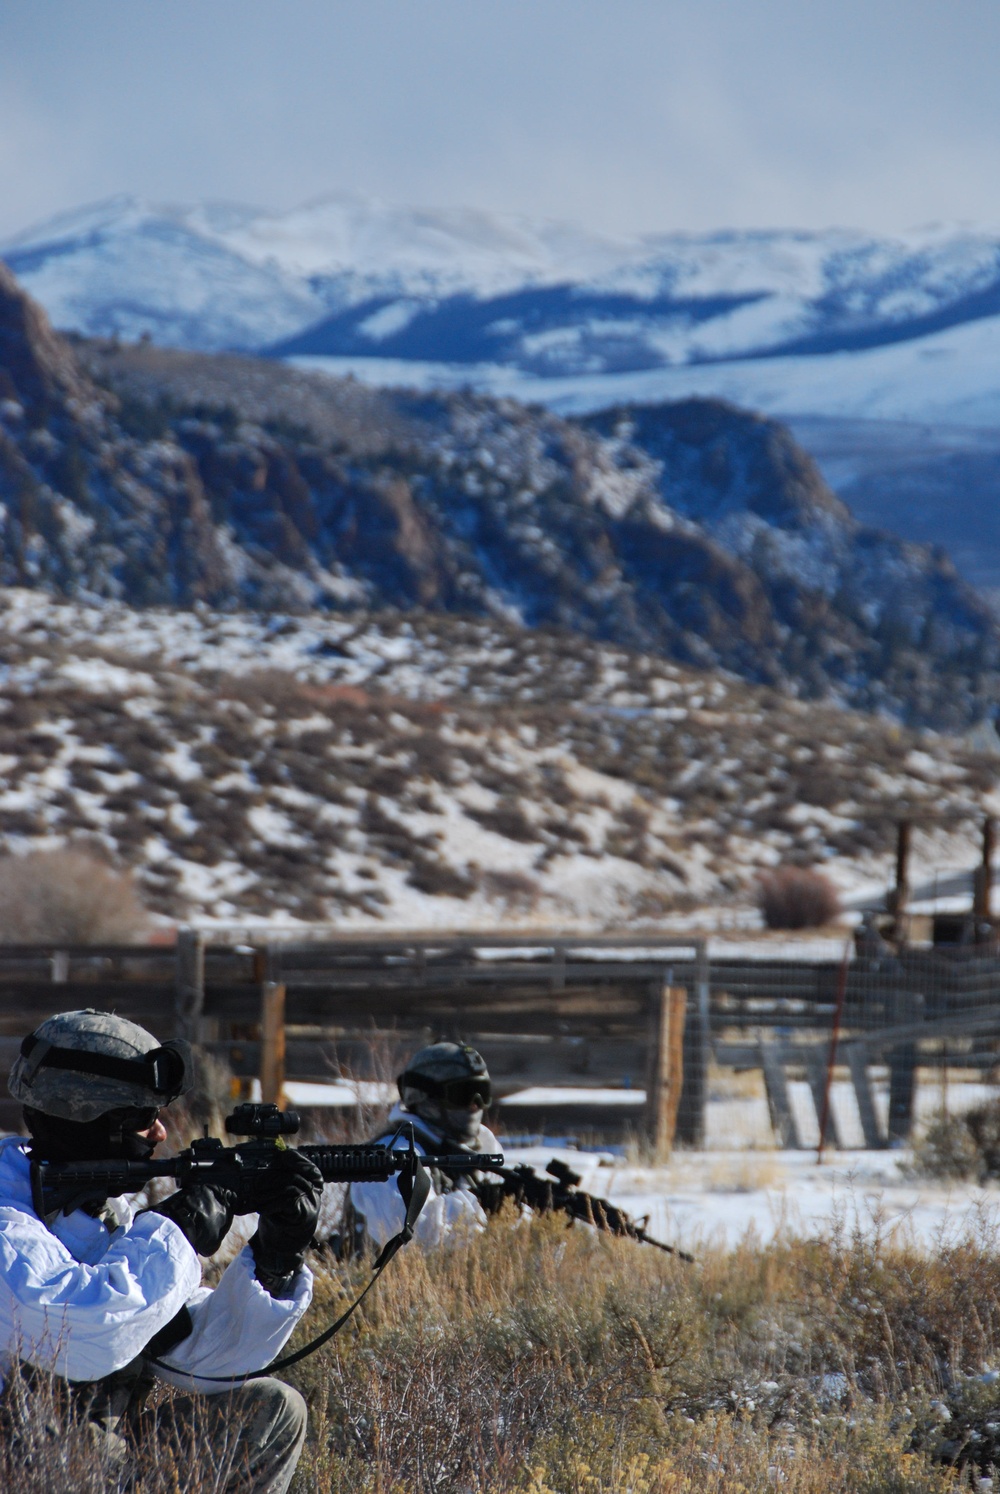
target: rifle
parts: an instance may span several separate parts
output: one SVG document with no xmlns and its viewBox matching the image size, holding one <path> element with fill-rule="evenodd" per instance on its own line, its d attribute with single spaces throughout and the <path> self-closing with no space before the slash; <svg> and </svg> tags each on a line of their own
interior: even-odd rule
<svg viewBox="0 0 1000 1494">
<path fill-rule="evenodd" d="M 174 1157 L 144 1161 L 106 1160 L 59 1163 L 33 1159 L 31 1166 L 32 1201 L 39 1218 L 142 1189 L 152 1178 L 175 1177 L 181 1186 L 190 1183 L 215 1183 L 237 1194 L 237 1213 L 255 1212 L 255 1186 L 272 1165 L 285 1137 L 297 1133 L 301 1121 L 295 1111 L 280 1111 L 275 1104 L 240 1104 L 224 1123 L 228 1134 L 251 1138 L 235 1146 L 225 1146 L 220 1139 L 206 1135 Z M 429 1166 L 464 1173 L 503 1165 L 503 1154 L 461 1152 L 418 1156 L 411 1128 L 403 1124 L 387 1145 L 347 1145 L 307 1144 L 298 1149 L 317 1165 L 326 1183 L 381 1182 L 396 1177 L 401 1189 Z M 393 1144 L 402 1136 L 409 1144 L 401 1149 Z"/>
<path fill-rule="evenodd" d="M 508 1197 L 540 1214 L 558 1210 L 611 1234 L 630 1238 L 648 1244 L 689 1263 L 694 1263 L 694 1257 L 678 1247 L 661 1242 L 648 1234 L 644 1225 L 607 1200 L 589 1194 L 578 1189 L 582 1178 L 559 1159 L 552 1159 L 546 1167 L 547 1178 L 523 1163 L 511 1169 L 490 1164 L 481 1169 L 502 1179 L 498 1185 L 483 1180 L 472 1182 L 472 1190 L 487 1213 L 496 1213 Z"/>
</svg>

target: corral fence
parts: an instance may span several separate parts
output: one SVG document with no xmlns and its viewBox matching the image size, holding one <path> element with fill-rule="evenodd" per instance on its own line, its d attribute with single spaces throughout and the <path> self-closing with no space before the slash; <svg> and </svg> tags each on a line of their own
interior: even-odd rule
<svg viewBox="0 0 1000 1494">
<path fill-rule="evenodd" d="M 703 941 L 633 936 L 369 934 L 257 945 L 212 941 L 185 929 L 174 947 L 0 947 L 0 1070 L 8 1069 L 23 1034 L 52 1012 L 90 1005 L 138 1020 L 162 1036 L 187 1035 L 228 1066 L 237 1088 L 257 1081 L 263 1099 L 279 1097 L 285 1084 L 386 1084 L 411 1049 L 441 1036 L 461 1038 L 481 1048 L 492 1073 L 505 1132 L 641 1137 L 661 1155 L 675 1140 L 693 1146 L 737 1140 L 712 1130 L 713 1099 L 730 1075 L 755 1078 L 775 1140 L 786 1147 L 815 1145 L 821 1130 L 831 1145 L 886 1146 L 909 1136 L 920 1096 L 948 1100 L 948 1084 L 974 1095 L 991 1092 L 1000 1062 L 1000 958 L 992 945 L 862 953 L 846 948 L 842 959 L 709 958 Z M 17 1128 L 16 1106 L 2 1102 L 0 1127 Z"/>
</svg>

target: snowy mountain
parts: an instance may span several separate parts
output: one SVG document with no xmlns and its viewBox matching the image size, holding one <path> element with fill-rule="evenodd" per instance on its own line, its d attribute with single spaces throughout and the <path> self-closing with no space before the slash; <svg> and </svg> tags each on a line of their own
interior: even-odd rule
<svg viewBox="0 0 1000 1494">
<path fill-rule="evenodd" d="M 1000 422 L 1000 235 L 966 229 L 937 228 L 890 238 L 847 232 L 753 232 L 604 239 L 566 227 L 474 212 L 405 209 L 341 194 L 282 215 L 233 206 L 157 207 L 126 197 L 54 219 L 0 245 L 0 254 L 61 328 L 199 349 L 268 349 L 282 356 L 335 359 L 338 372 L 353 366 L 380 382 L 463 383 L 578 410 L 625 400 L 720 396 L 772 413 Z"/>
<path fill-rule="evenodd" d="M 960 581 L 946 556 L 859 525 L 783 426 L 714 400 L 614 409 L 583 420 L 467 393 L 427 396 L 379 391 L 294 370 L 271 360 L 59 339 L 38 307 L 0 265 L 0 584 L 40 586 L 73 598 L 119 598 L 131 603 L 288 611 L 389 607 L 499 618 L 526 628 L 555 627 L 706 668 L 719 668 L 811 698 L 829 698 L 938 727 L 959 727 L 993 713 L 1000 683 L 1000 628 L 979 596 Z"/>
</svg>

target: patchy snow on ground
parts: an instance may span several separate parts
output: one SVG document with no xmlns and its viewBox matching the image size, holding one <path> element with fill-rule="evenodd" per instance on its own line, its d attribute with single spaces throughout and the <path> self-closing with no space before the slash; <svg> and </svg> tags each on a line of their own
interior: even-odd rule
<svg viewBox="0 0 1000 1494">
<path fill-rule="evenodd" d="M 655 929 L 657 937 L 713 934 L 712 954 L 777 954 L 755 904 L 757 875 L 783 862 L 821 866 L 848 910 L 843 933 L 780 941 L 799 957 L 840 959 L 846 932 L 865 906 L 881 906 L 891 871 L 896 814 L 914 820 L 911 885 L 921 908 L 967 906 L 983 812 L 1000 813 L 996 761 L 961 739 L 907 732 L 875 717 L 805 702 L 600 642 L 514 628 L 493 620 L 381 614 L 266 616 L 60 602 L 38 591 L 0 590 L 0 852 L 99 840 L 102 853 L 135 870 L 142 896 L 158 914 L 218 929 L 353 927 Z"/>
</svg>

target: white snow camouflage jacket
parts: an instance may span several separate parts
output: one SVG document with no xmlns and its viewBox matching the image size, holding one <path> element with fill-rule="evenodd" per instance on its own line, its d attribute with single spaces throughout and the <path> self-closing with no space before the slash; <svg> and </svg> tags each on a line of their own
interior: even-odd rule
<svg viewBox="0 0 1000 1494">
<path fill-rule="evenodd" d="M 311 1300 L 313 1274 L 303 1266 L 287 1299 L 273 1299 L 255 1278 L 252 1255 L 247 1247 L 231 1262 L 214 1291 L 201 1285 L 201 1261 L 183 1233 L 173 1222 L 152 1212 L 134 1217 L 124 1200 L 118 1200 L 125 1222 L 110 1233 L 104 1223 L 79 1210 L 57 1217 L 50 1230 L 36 1215 L 31 1204 L 28 1142 L 20 1137 L 0 1140 L 0 1377 L 19 1359 L 75 1381 L 96 1381 L 122 1368 L 142 1353 L 149 1340 L 186 1305 L 193 1321 L 192 1333 L 162 1356 L 170 1371 L 158 1368 L 155 1373 L 172 1384 L 209 1394 L 233 1389 L 197 1376 L 237 1376 L 265 1367 L 282 1349 Z"/>
<path fill-rule="evenodd" d="M 451 1235 L 468 1231 L 477 1233 L 486 1228 L 488 1218 L 464 1180 L 460 1180 L 453 1192 L 439 1193 L 434 1185 L 415 1226 L 414 1239 L 426 1247 L 437 1247 Z M 350 1201 L 356 1215 L 363 1216 L 370 1241 L 379 1249 L 402 1228 L 405 1220 L 405 1207 L 395 1179 L 382 1183 L 353 1183 L 349 1191 Z M 459 1147 L 426 1121 L 420 1119 L 419 1126 L 432 1135 L 437 1134 L 441 1151 L 473 1150 L 497 1152 L 501 1149 L 493 1133 L 483 1126 L 474 1149 Z M 377 1138 L 377 1144 L 388 1144 L 398 1123 L 417 1119 L 398 1103 L 388 1117 L 385 1134 Z M 423 1156 L 428 1149 L 416 1140 L 416 1151 Z M 405 1147 L 409 1143 L 401 1139 L 396 1146 Z"/>
</svg>

